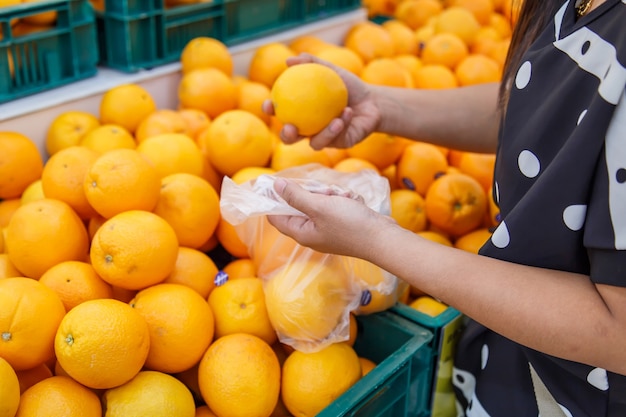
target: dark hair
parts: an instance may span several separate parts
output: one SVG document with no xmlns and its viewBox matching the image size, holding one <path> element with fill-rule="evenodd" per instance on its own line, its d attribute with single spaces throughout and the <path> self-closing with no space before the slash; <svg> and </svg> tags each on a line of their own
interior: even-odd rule
<svg viewBox="0 0 626 417">
<path fill-rule="evenodd" d="M 500 109 L 503 111 L 508 100 L 510 87 L 514 76 L 523 55 L 540 34 L 559 7 L 562 5 L 564 0 L 504 0 L 513 2 L 512 10 L 520 8 L 519 16 L 514 28 L 509 48 L 505 62 L 503 75 L 499 93 L 499 101 Z"/>
</svg>

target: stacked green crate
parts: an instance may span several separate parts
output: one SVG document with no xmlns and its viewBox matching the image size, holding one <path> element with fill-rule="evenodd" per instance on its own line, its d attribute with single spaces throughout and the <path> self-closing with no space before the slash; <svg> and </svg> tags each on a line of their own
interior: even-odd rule
<svg viewBox="0 0 626 417">
<path fill-rule="evenodd" d="M 93 10 L 88 0 L 44 0 L 40 2 L 0 8 L 0 103 L 42 92 L 86 78 L 93 76 L 97 73 L 98 52 L 95 20 Z M 12 24 L 20 19 L 49 12 L 56 13 L 56 20 L 52 25 L 23 34 L 16 34 L 17 25 Z"/>
</svg>

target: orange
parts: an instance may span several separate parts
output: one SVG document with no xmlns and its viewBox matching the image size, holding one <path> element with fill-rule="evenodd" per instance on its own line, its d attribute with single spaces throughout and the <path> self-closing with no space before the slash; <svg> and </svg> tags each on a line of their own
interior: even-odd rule
<svg viewBox="0 0 626 417">
<path fill-rule="evenodd" d="M 161 283 L 139 291 L 129 303 L 145 320 L 148 325 L 150 336 L 150 347 L 144 366 L 149 369 L 169 373 L 175 373 L 184 371 L 190 368 L 199 361 L 213 339 L 214 329 L 214 315 L 206 300 L 194 290 L 186 286 L 179 284 Z"/>
<path fill-rule="evenodd" d="M 276 42 L 269 42 L 255 49 L 248 66 L 248 77 L 250 81 L 259 82 L 271 88 L 279 75 L 287 69 L 286 59 L 297 55 L 289 47 L 282 43 Z"/>
<path fill-rule="evenodd" d="M 204 158 L 200 149 L 194 141 L 187 134 L 173 133 L 165 133 L 148 138 L 138 145 L 137 151 L 153 164 L 161 178 L 170 175 L 178 173 L 186 173 L 198 176 L 202 175 L 205 169 L 204 162 Z"/>
<path fill-rule="evenodd" d="M 153 212 L 167 221 L 174 229 L 180 245 L 192 248 L 198 248 L 212 236 L 217 226 L 220 216 L 219 197 L 217 192 L 205 179 L 186 173 L 180 173 L 165 176 L 161 182 L 160 196 Z"/>
<path fill-rule="evenodd" d="M 270 88 L 260 82 L 244 81 L 237 88 L 238 93 L 237 100 L 238 104 L 236 108 L 247 111 L 255 115 L 269 125 L 270 121 L 270 115 L 262 111 L 262 105 L 265 100 L 270 99 Z"/>
<path fill-rule="evenodd" d="M 418 192 L 421 196 L 425 196 L 428 189 L 437 176 L 445 172 L 448 166 L 446 158 L 434 145 L 422 142 L 416 142 L 408 145 L 404 150 L 397 163 L 397 178 L 398 182 L 402 187 Z"/>
<path fill-rule="evenodd" d="M 18 198 L 13 198 L 0 200 L 0 227 L 6 227 L 9 223 L 10 219 L 14 213 L 21 205 L 21 200 L 18 196 Z"/>
<path fill-rule="evenodd" d="M 49 155 L 53 155 L 62 149 L 72 146 L 78 145 L 84 136 L 92 130 L 100 125 L 98 118 L 89 112 L 75 110 L 73 111 L 66 111 L 55 117 L 48 128 L 46 133 L 45 144 L 46 150 Z"/>
<path fill-rule="evenodd" d="M 511 24 L 508 18 L 499 12 L 494 12 L 490 17 L 489 23 L 489 27 L 494 28 L 498 33 L 502 39 L 510 38 L 512 34 L 512 29 Z"/>
<path fill-rule="evenodd" d="M 355 145 L 345 150 L 348 156 L 364 159 L 374 164 L 379 170 L 383 170 L 397 161 L 406 147 L 410 142 L 403 138 L 385 133 L 378 132 L 374 132 Z"/>
<path fill-rule="evenodd" d="M 122 127 L 134 134 L 141 121 L 156 110 L 156 104 L 151 94 L 143 87 L 139 85 L 130 83 L 116 86 L 105 92 L 101 99 L 99 110 L 100 122 L 103 124 L 114 124 Z"/>
<path fill-rule="evenodd" d="M 92 217 L 88 220 L 87 227 L 88 234 L 89 236 L 89 240 L 91 241 L 96 232 L 100 227 L 107 219 L 99 215 L 94 215 L 96 216 Z"/>
<path fill-rule="evenodd" d="M 208 302 L 215 315 L 215 334 L 216 338 L 235 333 L 242 333 L 251 334 L 260 338 L 270 345 L 277 341 L 277 335 L 270 322 L 266 306 L 262 280 L 255 277 L 249 277 L 229 280 L 215 288 L 208 297 Z"/>
<path fill-rule="evenodd" d="M 443 10 L 443 5 L 441 1 L 437 0 L 404 0 L 398 4 L 394 12 L 394 18 L 408 25 L 411 29 L 416 30 L 426 25 L 427 21 L 433 17 L 439 15 Z"/>
<path fill-rule="evenodd" d="M 381 175 L 387 179 L 389 183 L 390 189 L 390 191 L 400 188 L 400 187 L 397 180 L 397 164 L 393 164 L 381 171 Z"/>
<path fill-rule="evenodd" d="M 310 136 L 318 133 L 323 129 L 335 118 L 339 117 L 348 103 L 348 91 L 341 77 L 333 70 L 323 65 L 315 63 L 307 63 L 290 67 L 280 74 L 271 88 L 271 99 L 274 109 L 276 118 L 282 123 L 295 125 L 301 135 Z"/>
<path fill-rule="evenodd" d="M 187 43 L 183 49 L 180 56 L 181 70 L 183 74 L 187 73 L 193 70 L 201 68 L 215 68 L 221 71 L 228 76 L 232 76 L 234 66 L 232 57 L 226 45 L 219 40 L 214 38 L 201 36 L 194 38 Z"/>
<path fill-rule="evenodd" d="M 56 292 L 63 303 L 66 311 L 69 311 L 77 305 L 87 300 L 105 298 L 112 298 L 113 294 L 111 286 L 99 277 L 93 267 L 88 263 L 80 261 L 67 261 L 56 264 L 46 271 L 38 281 Z"/>
<path fill-rule="evenodd" d="M 39 200 L 45 198 L 43 190 L 42 183 L 41 179 L 39 179 L 28 185 L 22 194 L 21 198 L 21 204 L 23 205 L 29 202 Z"/>
<path fill-rule="evenodd" d="M 481 225 L 487 210 L 487 199 L 485 191 L 478 181 L 466 174 L 460 173 L 456 174 L 446 174 L 439 177 L 431 184 L 425 197 L 426 214 L 430 222 L 435 226 L 440 228 L 445 232 L 457 237 L 473 230 Z"/>
<path fill-rule="evenodd" d="M 489 52 L 488 56 L 498 63 L 501 70 L 504 68 L 510 44 L 511 38 L 507 38 L 499 41 L 495 43 L 493 47 Z"/>
<path fill-rule="evenodd" d="M 474 16 L 480 25 L 486 25 L 489 23 L 491 15 L 494 11 L 494 7 L 493 0 L 448 0 L 448 7 L 456 6 L 465 8 L 469 10 Z"/>
<path fill-rule="evenodd" d="M 357 322 L 356 316 L 352 311 L 349 317 L 349 337 L 347 341 L 346 342 L 347 344 L 353 347 L 356 342 L 357 336 L 358 338 L 359 329 L 358 320 Z"/>
<path fill-rule="evenodd" d="M 179 109 L 178 113 L 183 119 L 187 125 L 186 132 L 192 139 L 197 140 L 198 135 L 209 126 L 211 121 L 207 114 L 201 110 L 195 109 Z"/>
<path fill-rule="evenodd" d="M 242 168 L 252 166 L 266 166 L 269 161 L 272 150 L 272 139 L 268 126 L 258 117 L 253 114 L 243 110 L 232 110 L 224 113 L 214 119 L 208 129 L 205 145 L 211 165 L 217 169 L 220 174 L 231 176 Z"/>
<path fill-rule="evenodd" d="M 87 199 L 84 187 L 84 178 L 90 166 L 98 159 L 99 155 L 97 152 L 81 146 L 71 146 L 60 150 L 51 156 L 46 163 L 44 167 L 41 179 L 43 192 L 46 197 L 60 200 L 66 203 L 83 219 L 87 219 L 96 215 L 97 213 Z"/>
<path fill-rule="evenodd" d="M 423 231 L 417 232 L 418 235 L 424 238 L 443 245 L 451 247 L 454 245 L 447 236 L 442 233 L 430 230 Z"/>
<path fill-rule="evenodd" d="M 360 305 L 354 310 L 355 314 L 369 314 L 379 312 L 387 309 L 391 307 L 396 303 L 398 298 L 397 289 L 397 281 L 395 277 L 386 271 L 371 262 L 356 258 L 350 258 L 348 261 L 353 278 L 358 284 L 360 291 Z"/>
<path fill-rule="evenodd" d="M 261 175 L 272 175 L 276 173 L 275 169 L 268 167 L 244 167 L 232 175 L 231 179 L 237 184 L 242 184 L 256 179 Z"/>
<path fill-rule="evenodd" d="M 390 33 L 381 26 L 371 22 L 363 22 L 348 32 L 344 40 L 344 46 L 356 52 L 363 60 L 366 63 L 376 58 L 391 57 L 394 53 L 394 41 Z"/>
<path fill-rule="evenodd" d="M 238 258 L 240 259 L 235 259 L 229 262 L 222 268 L 222 272 L 226 274 L 229 280 L 243 278 L 256 277 L 257 275 L 256 268 L 254 262 L 249 258 Z"/>
<path fill-rule="evenodd" d="M 175 266 L 171 274 L 162 283 L 168 283 L 185 285 L 194 290 L 204 298 L 206 299 L 214 287 L 214 276 L 218 273 L 218 269 L 214 261 L 207 254 L 196 249 L 185 247 L 179 247 Z"/>
<path fill-rule="evenodd" d="M 69 417 L 99 417 L 103 414 L 99 398 L 93 391 L 85 387 L 71 378 L 64 376 L 53 376 L 34 385 L 23 393 L 20 401 L 20 405 L 16 417 L 21 417 L 61 415 Z"/>
<path fill-rule="evenodd" d="M 0 199 L 10 199 L 20 197 L 22 193 L 28 185 L 40 178 L 43 168 L 43 160 L 37 147 L 27 136 L 16 132 L 6 132 L 0 132 Z"/>
<path fill-rule="evenodd" d="M 135 290 L 144 288 L 162 281 L 173 271 L 178 253 L 178 244 L 174 230 L 164 219 L 150 212 L 137 210 L 131 210 L 119 214 L 109 219 L 99 228 L 94 236 L 90 250 L 90 257 L 91 263 L 96 271 L 104 280 L 112 285 L 127 289 Z"/>
<path fill-rule="evenodd" d="M 391 19 L 382 23 L 382 27 L 390 33 L 394 47 L 394 56 L 404 54 L 417 55 L 419 46 L 414 35 L 414 29 L 410 27 L 407 23 L 395 19 Z"/>
<path fill-rule="evenodd" d="M 376 85 L 380 85 L 394 87 L 410 88 L 413 87 L 413 78 L 410 72 L 401 65 L 395 60 L 391 58 L 377 58 L 371 60 L 366 64 L 361 73 L 361 79 L 367 83 Z"/>
<path fill-rule="evenodd" d="M 0 253 L 0 279 L 4 278 L 15 277 L 22 277 L 22 273 L 12 264 L 9 258 L 9 255 L 5 253 Z"/>
<path fill-rule="evenodd" d="M 149 137 L 165 133 L 177 133 L 188 134 L 188 123 L 179 111 L 167 109 L 160 109 L 152 113 L 141 121 L 135 133 L 135 139 L 139 144 Z"/>
<path fill-rule="evenodd" d="M 413 301 L 409 305 L 410 307 L 425 314 L 433 317 L 437 316 L 445 311 L 448 307 L 447 305 L 439 301 L 428 295 L 424 295 L 419 297 Z"/>
<path fill-rule="evenodd" d="M 415 31 L 415 38 L 418 45 L 418 51 L 419 49 L 418 55 L 421 56 L 421 52 L 426 42 L 435 35 L 434 24 L 430 25 L 430 24 L 421 27 Z"/>
<path fill-rule="evenodd" d="M 502 8 L 501 12 L 503 16 L 505 16 L 509 21 L 513 28 L 516 24 L 522 7 L 523 1 L 515 0 L 502 0 Z"/>
<path fill-rule="evenodd" d="M 378 168 L 373 163 L 361 158 L 353 157 L 347 157 L 336 163 L 333 167 L 334 170 L 341 172 L 348 173 L 352 173 L 367 169 L 379 172 Z"/>
<path fill-rule="evenodd" d="M 436 34 L 425 42 L 421 55 L 422 62 L 426 65 L 443 65 L 453 70 L 464 58 L 468 57 L 469 51 L 468 47 L 462 39 L 455 34 L 446 32 Z"/>
<path fill-rule="evenodd" d="M 333 46 L 331 47 L 327 47 L 316 53 L 316 56 L 321 59 L 337 66 L 338 67 L 345 69 L 358 76 L 360 76 L 364 66 L 363 58 L 355 52 L 353 50 L 343 46 Z"/>
<path fill-rule="evenodd" d="M 334 165 L 344 159 L 348 156 L 347 151 L 346 149 L 340 148 L 334 148 L 326 147 L 321 150 L 325 152 L 329 158 L 330 162 L 330 166 Z"/>
<path fill-rule="evenodd" d="M 238 235 L 235 227 L 222 217 L 220 219 L 215 233 L 220 244 L 229 254 L 236 258 L 249 258 L 248 248 Z"/>
<path fill-rule="evenodd" d="M 474 54 L 480 54 L 488 56 L 495 46 L 502 38 L 501 36 L 495 28 L 490 26 L 484 26 L 479 29 L 474 40 L 470 46 L 470 52 Z"/>
<path fill-rule="evenodd" d="M 413 232 L 419 232 L 425 230 L 428 222 L 425 211 L 425 200 L 418 192 L 408 189 L 397 189 L 390 192 L 391 217 L 402 227 Z"/>
<path fill-rule="evenodd" d="M 265 284 L 266 303 L 271 323 L 276 330 L 281 341 L 299 350 L 313 350 L 349 334 L 349 313 L 356 298 L 356 290 L 343 267 L 339 258 L 327 255 L 323 256 L 294 256 L 289 263 L 267 278 Z"/>
<path fill-rule="evenodd" d="M 102 217 L 109 218 L 124 211 L 133 210 L 141 210 L 152 211 L 157 204 L 161 182 L 159 174 L 155 168 L 138 150 L 126 149 L 117 149 L 105 153 L 98 157 L 89 167 L 84 176 L 83 187 L 87 201 Z"/>
<path fill-rule="evenodd" d="M 328 43 L 317 36 L 313 35 L 300 35 L 291 41 L 287 46 L 296 54 L 307 53 L 316 55 L 317 54 L 328 47 L 334 45 L 329 45 Z"/>
<path fill-rule="evenodd" d="M 37 281 L 29 278 L 16 277 L 0 279 L 0 327 L 2 331 L 0 335 L 0 356 L 8 362 L 14 370 L 18 371 L 33 368 L 54 357 L 53 342 L 57 328 L 65 314 L 63 304 L 56 293 Z"/>
<path fill-rule="evenodd" d="M 482 185 L 486 192 L 492 187 L 495 164 L 495 154 L 491 153 L 482 153 L 462 152 L 458 161 L 457 168 L 462 172 L 471 176 L 475 179 Z"/>
<path fill-rule="evenodd" d="M 0 356 L 0 416 L 15 416 L 20 400 L 20 388 L 18 379 L 16 373 L 7 361 Z"/>
<path fill-rule="evenodd" d="M 52 199 L 41 199 L 22 206 L 15 212 L 6 230 L 5 242 L 10 261 L 25 276 L 38 279 L 46 270 L 60 262 L 72 260 L 84 260 L 89 246 L 87 230 L 78 215 L 64 202 Z"/>
<path fill-rule="evenodd" d="M 16 371 L 17 376 L 19 381 L 20 388 L 20 392 L 23 393 L 29 388 L 45 379 L 52 377 L 54 375 L 51 368 L 47 363 L 56 363 L 56 359 L 52 358 L 46 362 L 40 364 L 32 368 L 24 370 Z"/>
<path fill-rule="evenodd" d="M 360 3 L 367 11 L 369 19 L 378 16 L 389 16 L 393 14 L 400 0 L 364 0 Z"/>
<path fill-rule="evenodd" d="M 452 69 L 444 65 L 424 65 L 418 69 L 414 75 L 415 88 L 424 89 L 445 89 L 458 87 L 458 82 L 455 74 Z"/>
<path fill-rule="evenodd" d="M 397 55 L 392 58 L 399 64 L 407 70 L 411 76 L 413 87 L 415 84 L 415 75 L 417 71 L 423 64 L 421 60 L 417 56 L 405 54 Z"/>
<path fill-rule="evenodd" d="M 253 335 L 242 333 L 234 333 L 218 339 L 209 346 L 199 365 L 198 372 L 198 378 L 201 394 L 207 405 L 218 416 L 240 417 L 253 416 L 269 416 L 277 405 L 280 393 L 281 381 L 281 368 L 277 357 L 273 349 L 262 339 Z"/>
<path fill-rule="evenodd" d="M 368 374 L 369 374 L 372 369 L 376 368 L 376 363 L 373 361 L 369 359 L 359 356 L 359 360 L 361 363 L 361 375 L 364 376 Z"/>
<path fill-rule="evenodd" d="M 455 247 L 469 252 L 477 254 L 480 249 L 490 238 L 492 234 L 487 228 L 479 228 L 461 236 L 457 238 L 454 244 Z"/>
<path fill-rule="evenodd" d="M 317 163 L 326 166 L 331 166 L 330 156 L 322 150 L 316 150 L 311 147 L 309 139 L 306 138 L 292 144 L 288 144 L 281 142 L 277 144 L 273 152 L 270 165 L 273 170 L 277 172 L 281 171 L 285 169 L 303 165 L 310 163 Z"/>
<path fill-rule="evenodd" d="M 501 78 L 501 72 L 499 64 L 493 59 L 481 54 L 471 54 L 462 60 L 454 70 L 460 86 L 466 86 L 485 83 L 492 83 L 499 82 Z"/>
<path fill-rule="evenodd" d="M 19 21 L 40 26 L 50 26 L 55 24 L 57 20 L 57 11 L 49 11 L 45 12 L 32 14 L 22 17 Z M 22 0 L 22 3 L 33 3 L 38 2 L 43 0 Z"/>
<path fill-rule="evenodd" d="M 195 403 L 192 395 L 185 385 L 174 377 L 165 373 L 154 371 L 142 371 L 125 384 L 106 390 L 101 399 L 105 417 L 125 417 L 129 416 L 144 417 L 195 417 Z"/>
<path fill-rule="evenodd" d="M 98 389 L 106 389 L 118 386 L 132 379 L 143 367 L 149 350 L 150 338 L 148 326 L 142 316 L 126 303 L 112 299 L 99 299 L 84 302 L 68 312 L 59 325 L 54 342 L 55 353 L 60 366 L 75 380 L 88 387 Z"/>
<path fill-rule="evenodd" d="M 362 372 L 359 357 L 352 347 L 345 343 L 335 343 L 315 352 L 307 353 L 299 351 L 293 352 L 285 361 L 282 372 L 282 400 L 289 411 L 296 417 L 312 417 L 316 415 L 351 387 L 361 378 Z"/>
<path fill-rule="evenodd" d="M 215 68 L 199 68 L 183 75 L 179 83 L 177 91 L 180 107 L 200 110 L 206 113 L 208 117 L 212 119 L 224 112 L 236 108 L 237 104 L 237 89 L 232 79 L 221 71 Z"/>
<path fill-rule="evenodd" d="M 283 267 L 287 262 L 299 253 L 301 253 L 303 248 L 297 244 L 295 240 L 283 234 L 270 224 L 266 216 L 260 218 L 251 220 L 252 224 L 243 224 L 245 235 L 242 237 L 247 240 L 246 243 L 249 248 L 250 257 L 254 262 L 258 277 L 265 278 L 274 273 L 276 269 Z"/>
<path fill-rule="evenodd" d="M 456 6 L 451 6 L 444 9 L 436 18 L 434 23 L 435 33 L 451 33 L 456 35 L 464 41 L 467 46 L 471 45 L 481 26 L 477 19 L 471 11 L 464 7 Z"/>
<path fill-rule="evenodd" d="M 210 409 L 208 406 L 204 405 L 196 408 L 196 410 L 195 417 L 217 417 Z"/>
<path fill-rule="evenodd" d="M 101 154 L 113 149 L 132 149 L 136 148 L 137 144 L 132 134 L 122 126 L 114 124 L 102 124 L 84 135 L 79 144 L 80 146 L 88 148 Z"/>
<path fill-rule="evenodd" d="M 487 190 L 488 206 L 488 214 L 490 221 L 491 226 L 497 226 L 501 220 L 500 209 L 494 198 L 493 188 L 491 187 Z"/>
</svg>

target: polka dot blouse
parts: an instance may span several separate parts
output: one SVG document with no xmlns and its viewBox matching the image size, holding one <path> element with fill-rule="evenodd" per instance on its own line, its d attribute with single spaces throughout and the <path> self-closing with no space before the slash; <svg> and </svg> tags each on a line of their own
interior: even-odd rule
<svg viewBox="0 0 626 417">
<path fill-rule="evenodd" d="M 569 0 L 560 7 L 551 22 L 523 58 L 513 80 L 507 114 L 502 128 L 495 171 L 494 196 L 501 210 L 502 220 L 490 239 L 481 250 L 481 254 L 517 263 L 584 274 L 596 283 L 626 287 L 626 0 L 608 0 L 583 18 L 575 19 L 574 0 Z M 549 356 L 521 346 L 470 321 L 459 345 L 453 377 L 460 415 L 471 417 L 535 417 L 539 415 L 529 370 L 532 365 L 566 417 L 626 417 L 626 378 L 601 369 Z"/>
</svg>

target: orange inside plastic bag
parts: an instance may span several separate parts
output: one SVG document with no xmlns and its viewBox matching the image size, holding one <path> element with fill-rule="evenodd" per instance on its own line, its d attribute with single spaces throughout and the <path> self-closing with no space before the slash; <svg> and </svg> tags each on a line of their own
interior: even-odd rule
<svg viewBox="0 0 626 417">
<path fill-rule="evenodd" d="M 269 223 L 266 216 L 270 214 L 303 215 L 278 196 L 273 189 L 274 180 L 278 177 L 290 178 L 309 191 L 343 196 L 358 199 L 375 211 L 388 215 L 390 210 L 388 180 L 374 171 L 364 170 L 353 173 L 342 173 L 318 164 L 309 164 L 284 170 L 271 175 L 262 175 L 253 180 L 237 185 L 227 177 L 223 180 L 220 203 L 222 217 L 234 226 L 257 268 L 258 277 L 263 280 L 268 314 L 281 342 L 289 345 L 298 350 L 308 352 L 316 351 L 333 343 L 349 340 L 349 313 L 368 314 L 389 308 L 398 300 L 399 281 L 395 276 L 364 260 L 338 255 L 320 253 L 300 245 L 292 239 L 282 234 Z"/>
</svg>

